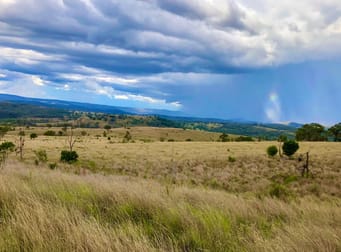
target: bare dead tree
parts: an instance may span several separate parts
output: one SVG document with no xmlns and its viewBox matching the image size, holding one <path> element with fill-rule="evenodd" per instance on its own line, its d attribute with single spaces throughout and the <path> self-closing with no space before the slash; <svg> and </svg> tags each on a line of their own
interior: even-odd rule
<svg viewBox="0 0 341 252">
<path fill-rule="evenodd" d="M 20 158 L 22 161 L 23 157 L 23 153 L 25 140 L 23 136 L 20 136 L 19 141 Z"/>
<path fill-rule="evenodd" d="M 73 128 L 71 125 L 70 130 L 68 135 L 67 133 L 67 141 L 69 146 L 69 150 L 72 151 L 73 151 L 73 147 L 76 141 L 76 137 L 74 135 Z"/>
<path fill-rule="evenodd" d="M 309 152 L 307 152 L 306 155 L 306 161 L 304 165 L 303 166 L 301 175 L 303 176 L 301 177 L 308 176 L 309 172 Z"/>
<path fill-rule="evenodd" d="M 15 147 L 15 151 L 16 155 L 20 154 L 20 160 L 24 159 L 23 158 L 24 151 L 25 137 L 25 131 L 20 128 L 19 135 L 18 144 L 16 148 Z"/>
</svg>

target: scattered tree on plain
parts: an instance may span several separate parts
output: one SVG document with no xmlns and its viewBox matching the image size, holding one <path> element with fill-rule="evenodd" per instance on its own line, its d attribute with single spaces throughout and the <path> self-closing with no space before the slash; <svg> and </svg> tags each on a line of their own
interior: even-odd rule
<svg viewBox="0 0 341 252">
<path fill-rule="evenodd" d="M 278 153 L 278 149 L 275 145 L 271 145 L 273 146 L 269 146 L 267 149 L 267 152 L 268 156 L 273 157 Z"/>
<path fill-rule="evenodd" d="M 5 136 L 10 129 L 10 127 L 6 126 L 0 126 L 0 140 Z"/>
<path fill-rule="evenodd" d="M 9 153 L 14 151 L 15 150 L 15 146 L 13 142 L 3 142 L 0 146 L 0 168 L 2 168 L 3 167 L 5 163 Z"/>
<path fill-rule="evenodd" d="M 296 141 L 292 140 L 291 140 L 284 142 L 282 149 L 283 149 L 283 153 L 287 156 L 290 157 L 294 154 L 295 154 L 298 149 L 299 149 L 299 145 Z"/>
<path fill-rule="evenodd" d="M 321 125 L 317 123 L 313 123 L 309 124 L 306 124 L 297 130 L 296 135 L 296 140 L 299 141 L 326 141 L 328 140 L 327 135 L 327 133 L 324 127 L 324 126 Z"/>
<path fill-rule="evenodd" d="M 339 124 L 336 124 L 328 129 L 328 133 L 333 137 L 335 142 L 341 141 L 341 123 L 337 123 Z"/>
<path fill-rule="evenodd" d="M 16 150 L 17 151 L 15 152 L 20 154 L 20 158 L 21 160 L 23 159 L 23 155 L 25 140 L 25 132 L 21 130 L 19 133 L 18 145 Z"/>
<path fill-rule="evenodd" d="M 61 161 L 63 162 L 72 163 L 77 161 L 78 159 L 78 155 L 76 151 L 68 151 L 65 150 L 61 151 Z"/>
<path fill-rule="evenodd" d="M 39 136 L 35 133 L 31 133 L 30 135 L 30 139 L 34 139 L 38 137 Z"/>
</svg>

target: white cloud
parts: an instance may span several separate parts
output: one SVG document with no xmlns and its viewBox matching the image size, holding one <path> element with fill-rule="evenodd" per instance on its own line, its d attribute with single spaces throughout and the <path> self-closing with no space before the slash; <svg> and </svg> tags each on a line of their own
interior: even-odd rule
<svg viewBox="0 0 341 252">
<path fill-rule="evenodd" d="M 37 51 L 24 49 L 20 49 L 7 47 L 0 47 L 1 56 L 0 60 L 0 64 L 6 62 L 11 62 L 16 63 L 20 65 L 22 64 L 31 65 L 37 64 L 43 61 L 55 61 L 59 59 L 60 59 L 60 57 L 55 55 L 54 56 L 45 54 Z"/>
<path fill-rule="evenodd" d="M 139 94 L 134 94 L 126 92 L 119 91 L 109 86 L 100 85 L 99 83 L 93 82 L 87 82 L 85 85 L 88 91 L 88 92 L 95 93 L 98 95 L 104 95 L 112 99 L 140 102 L 146 104 L 148 104 L 154 106 L 160 106 L 165 107 L 172 110 L 177 110 L 181 108 L 182 106 L 180 102 L 176 101 L 168 102 L 164 99 L 159 99 Z"/>
<path fill-rule="evenodd" d="M 5 93 L 28 97 L 40 98 L 44 97 L 45 98 L 53 98 L 47 96 L 44 86 L 38 85 L 34 82 L 32 76 L 23 74 L 19 74 L 16 79 L 14 79 L 10 81 L 1 81 L 0 79 L 0 93 Z"/>
<path fill-rule="evenodd" d="M 44 86 L 45 85 L 43 80 L 38 76 L 34 76 L 30 77 L 32 78 L 33 85 L 34 84 L 38 86 Z"/>
</svg>

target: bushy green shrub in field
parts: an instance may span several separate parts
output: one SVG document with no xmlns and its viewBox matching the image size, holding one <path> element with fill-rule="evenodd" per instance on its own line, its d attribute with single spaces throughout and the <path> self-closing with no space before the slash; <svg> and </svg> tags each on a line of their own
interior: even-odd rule
<svg viewBox="0 0 341 252">
<path fill-rule="evenodd" d="M 299 144 L 295 141 L 294 140 L 291 140 L 284 142 L 282 149 L 283 149 L 283 153 L 287 156 L 289 156 L 289 157 L 296 153 L 296 152 L 299 148 Z"/>
<path fill-rule="evenodd" d="M 274 145 L 270 146 L 267 148 L 267 154 L 272 157 L 276 155 L 278 152 L 278 148 Z"/>
<path fill-rule="evenodd" d="M 61 161 L 63 162 L 72 163 L 77 161 L 78 159 L 78 155 L 76 151 L 68 151 L 65 150 L 61 151 Z"/>
<path fill-rule="evenodd" d="M 39 136 L 35 133 L 31 133 L 30 135 L 30 139 L 34 139 L 38 137 Z"/>
<path fill-rule="evenodd" d="M 0 146 L 0 151 L 14 151 L 15 147 L 14 143 L 12 142 L 3 142 Z"/>
<path fill-rule="evenodd" d="M 35 153 L 37 159 L 35 160 L 38 162 L 35 162 L 39 164 L 39 162 L 46 163 L 48 159 L 47 156 L 47 154 L 45 150 L 38 150 L 33 152 Z"/>
</svg>

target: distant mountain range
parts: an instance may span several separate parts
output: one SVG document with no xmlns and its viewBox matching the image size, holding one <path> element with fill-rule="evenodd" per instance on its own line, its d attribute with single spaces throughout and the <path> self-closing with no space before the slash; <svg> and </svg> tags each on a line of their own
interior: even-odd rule
<svg viewBox="0 0 341 252">
<path fill-rule="evenodd" d="M 0 102 L 13 102 L 18 103 L 35 105 L 56 108 L 75 111 L 94 112 L 98 112 L 112 114 L 118 114 L 153 115 L 157 115 L 176 116 L 183 115 L 179 112 L 175 111 L 164 110 L 150 109 L 145 109 L 124 107 L 120 107 L 104 105 L 85 103 L 68 101 L 49 99 L 31 98 L 18 96 L 14 95 L 4 94 L 0 94 Z"/>
<path fill-rule="evenodd" d="M 77 111 L 102 113 L 110 115 L 126 115 L 131 117 L 130 120 L 125 119 L 125 123 L 129 122 L 131 126 L 145 126 L 160 125 L 160 127 L 178 127 L 188 129 L 193 129 L 227 133 L 241 135 L 246 135 L 254 137 L 265 137 L 269 139 L 274 139 L 283 134 L 288 136 L 293 137 L 297 128 L 303 125 L 296 123 L 263 123 L 248 121 L 241 119 L 233 119 L 229 120 L 212 118 L 201 118 L 185 116 L 181 112 L 164 110 L 150 109 L 142 109 L 102 105 L 76 102 L 58 100 L 31 98 L 5 94 L 0 94 L 0 119 L 46 118 L 63 118 L 70 115 L 70 112 Z M 148 120 L 137 120 L 133 116 L 142 115 L 149 116 Z M 115 126 L 121 125 L 117 120 Z"/>
</svg>

